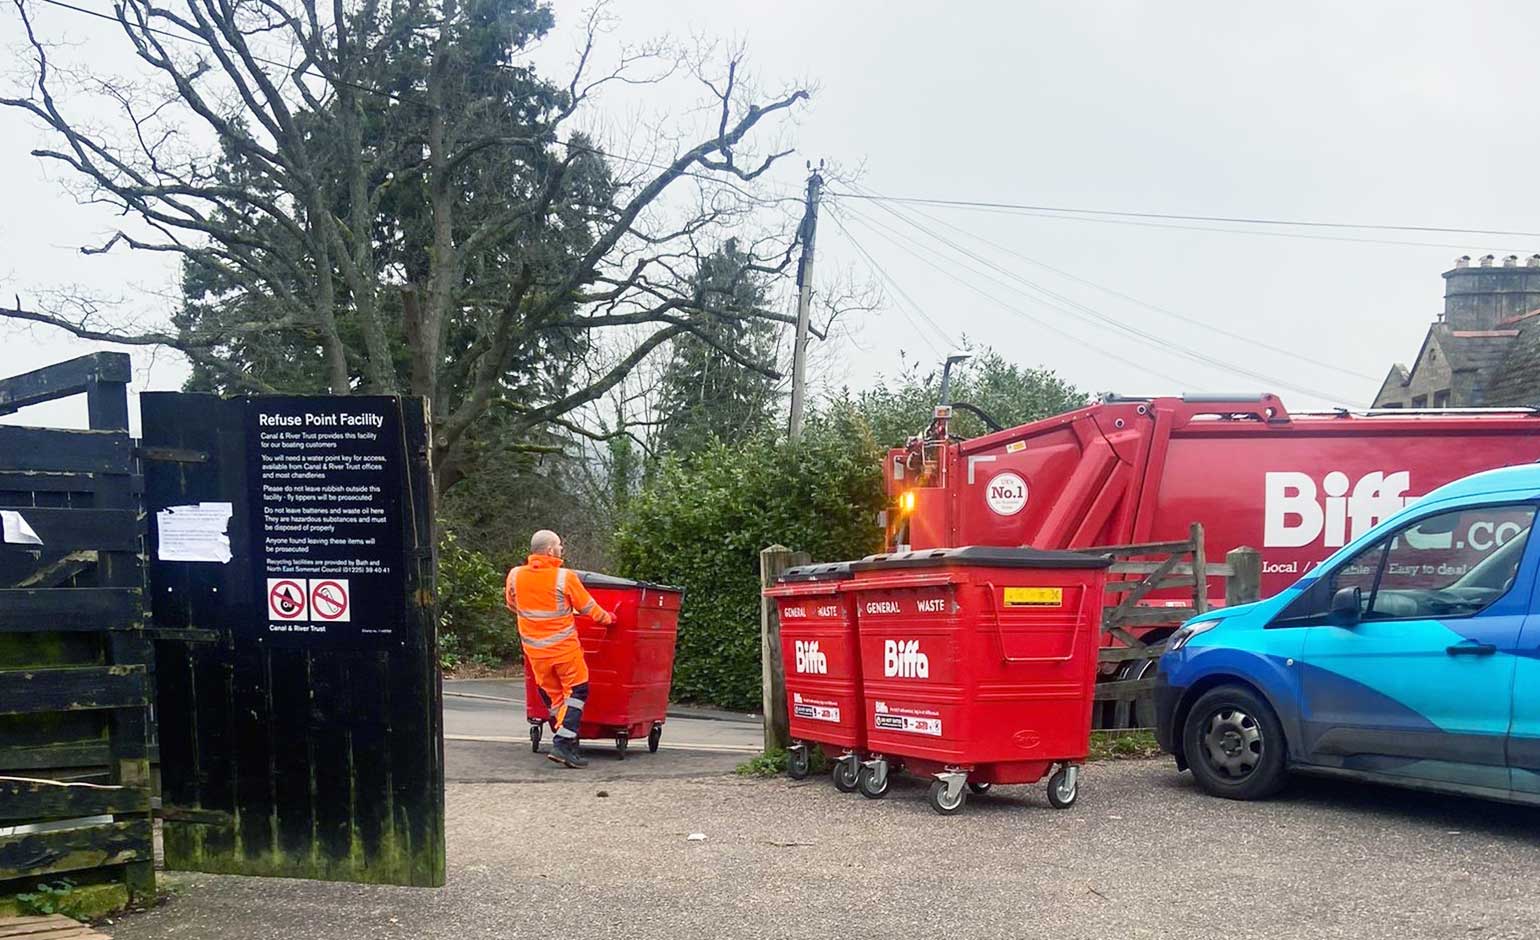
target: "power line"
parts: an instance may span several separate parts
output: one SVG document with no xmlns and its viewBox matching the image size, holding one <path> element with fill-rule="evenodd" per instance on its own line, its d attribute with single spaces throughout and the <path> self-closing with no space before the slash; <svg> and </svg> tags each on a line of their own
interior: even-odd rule
<svg viewBox="0 0 1540 940">
<path fill-rule="evenodd" d="M 1366 374 L 1320 360 L 1314 357 L 1272 344 L 1256 337 L 1231 331 L 1225 328 L 1162 306 L 1151 303 L 1043 262 L 930 214 L 914 209 L 914 214 L 1038 267 L 1076 282 L 1153 311 L 1260 348 L 1365 381 L 1378 381 L 1380 377 Z M 881 204 L 884 198 L 862 187 L 856 186 Z"/>
<path fill-rule="evenodd" d="M 1162 336 L 1141 329 L 1027 279 L 904 217 L 888 207 L 887 210 L 896 217 L 959 253 L 1009 278 L 1027 289 L 1050 299 L 1048 305 L 1072 315 L 1083 314 L 1112 329 L 1128 334 L 1190 361 L 1325 400 L 1338 400 L 1338 396 L 1295 384 L 1286 380 L 1242 367 L 1173 342 Z M 867 220 L 869 225 L 879 224 Z"/>
<path fill-rule="evenodd" d="M 1107 349 L 1093 346 L 1080 337 L 1051 322 L 1043 320 L 981 289 L 975 284 L 922 254 L 923 249 L 917 250 L 881 230 L 877 230 L 876 234 L 926 265 L 1004 309 L 1049 332 L 1057 334 L 1078 344 L 1095 349 L 1098 354 L 1118 361 L 1180 387 L 1184 386 L 1188 380 L 1177 378 L 1154 369 L 1147 363 L 1128 358 Z M 860 217 L 846 207 L 835 209 L 831 206 L 831 212 L 851 212 L 852 216 Z"/>
<path fill-rule="evenodd" d="M 1335 222 L 1331 221 L 1274 219 L 1258 217 L 1234 217 L 1195 215 L 1126 210 L 1107 210 L 1070 207 L 919 197 L 903 197 L 868 195 L 857 193 L 830 193 L 841 197 L 966 208 L 981 208 L 1101 216 L 1200 222 L 1298 227 L 1509 236 L 1540 239 L 1540 232 L 1416 225 Z"/>
<path fill-rule="evenodd" d="M 874 271 L 900 298 L 899 309 L 927 347 L 939 358 L 944 354 L 929 337 L 921 326 L 921 320 L 951 349 L 959 345 L 927 315 L 920 306 L 887 272 L 855 237 L 830 205 L 830 216 L 859 254 L 864 258 Z M 910 308 L 920 319 L 911 315 Z"/>
<path fill-rule="evenodd" d="M 964 247 L 903 217 L 897 217 L 957 252 L 1015 281 L 1033 292 L 1052 299 L 1043 301 L 1049 307 L 1074 316 L 1087 315 L 1102 325 L 1133 336 L 1161 349 L 1199 364 L 1246 377 L 1274 386 L 1329 401 L 1341 400 L 1339 396 L 1295 384 L 1286 380 L 1244 368 L 1174 343 L 1160 336 L 1137 328 L 1088 306 L 1033 282 L 980 256 Z M 882 224 L 867 218 L 847 207 L 845 211 L 873 228 L 886 229 Z M 990 280 L 1010 290 L 1016 288 L 986 273 L 964 266 L 972 273 Z M 900 237 L 906 237 L 887 229 Z"/>
</svg>

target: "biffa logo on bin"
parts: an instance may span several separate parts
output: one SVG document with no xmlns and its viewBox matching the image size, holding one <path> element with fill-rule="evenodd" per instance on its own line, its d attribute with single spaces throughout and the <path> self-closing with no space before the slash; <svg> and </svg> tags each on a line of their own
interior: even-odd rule
<svg viewBox="0 0 1540 940">
<path fill-rule="evenodd" d="M 884 677 L 919 678 L 929 678 L 929 656 L 919 651 L 919 641 L 915 640 L 904 641 L 886 640 L 884 644 Z"/>
<path fill-rule="evenodd" d="M 827 674 L 828 670 L 827 656 L 819 650 L 818 641 L 808 641 L 796 640 L 794 646 L 796 672 L 806 674 Z"/>
</svg>

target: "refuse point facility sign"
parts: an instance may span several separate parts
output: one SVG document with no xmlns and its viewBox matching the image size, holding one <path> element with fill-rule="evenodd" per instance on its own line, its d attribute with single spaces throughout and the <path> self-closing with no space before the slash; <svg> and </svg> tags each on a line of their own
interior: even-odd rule
<svg viewBox="0 0 1540 940">
<path fill-rule="evenodd" d="M 248 399 L 247 451 L 256 575 L 258 631 L 276 643 L 300 645 L 370 645 L 391 640 L 402 628 L 403 508 L 401 428 L 395 399 L 380 397 L 270 397 Z"/>
</svg>

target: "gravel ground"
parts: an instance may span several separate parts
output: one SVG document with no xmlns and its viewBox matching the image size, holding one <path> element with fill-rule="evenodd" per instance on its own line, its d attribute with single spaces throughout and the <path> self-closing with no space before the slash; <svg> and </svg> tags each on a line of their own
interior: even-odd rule
<svg viewBox="0 0 1540 940">
<path fill-rule="evenodd" d="M 352 938 L 732 938 L 866 936 L 1116 938 L 1168 937 L 1373 938 L 1530 937 L 1540 935 L 1540 814 L 1529 810 L 1334 783 L 1302 782 L 1271 803 L 1241 804 L 1204 797 L 1165 760 L 1095 764 L 1084 774 L 1079 804 L 1068 812 L 1049 809 L 1040 787 L 1006 788 L 970 801 L 962 816 L 943 818 L 929 812 L 921 783 L 901 780 L 881 804 L 837 793 L 826 781 L 747 780 L 724 776 L 597 779 L 571 772 L 524 783 L 456 783 L 449 788 L 449 885 L 439 891 L 181 875 L 175 899 L 155 912 L 126 919 L 111 929 L 117 940 L 230 937 L 245 940 L 348 940 Z"/>
</svg>

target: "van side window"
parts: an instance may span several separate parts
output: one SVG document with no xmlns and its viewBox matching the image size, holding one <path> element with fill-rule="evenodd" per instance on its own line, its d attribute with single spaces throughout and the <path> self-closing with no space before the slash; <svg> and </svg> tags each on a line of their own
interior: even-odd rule
<svg viewBox="0 0 1540 940">
<path fill-rule="evenodd" d="M 1535 506 L 1505 505 L 1468 507 L 1426 517 L 1398 531 L 1355 556 L 1331 574 L 1331 593 L 1346 587 L 1357 587 L 1362 591 L 1363 619 L 1404 619 L 1467 616 L 1480 612 L 1506 593 L 1514 582 L 1536 511 Z"/>
</svg>

